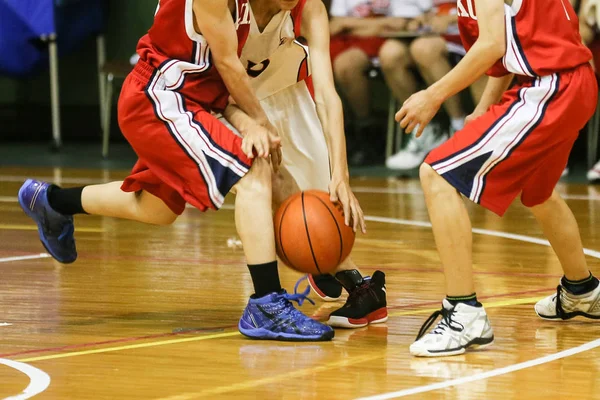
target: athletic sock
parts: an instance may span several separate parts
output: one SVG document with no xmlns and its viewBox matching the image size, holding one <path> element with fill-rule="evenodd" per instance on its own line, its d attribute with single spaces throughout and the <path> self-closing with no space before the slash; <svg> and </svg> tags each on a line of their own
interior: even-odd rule
<svg viewBox="0 0 600 400">
<path fill-rule="evenodd" d="M 55 185 L 51 185 L 47 194 L 50 207 L 59 213 L 66 215 L 82 214 L 86 214 L 82 206 L 81 198 L 84 187 L 68 188 L 65 189 Z"/>
<path fill-rule="evenodd" d="M 454 306 L 455 306 L 460 303 L 462 303 L 475 307 L 480 307 L 483 305 L 482 304 L 478 302 L 477 298 L 476 293 L 473 293 L 473 294 L 465 296 L 446 296 L 446 300 L 452 304 Z"/>
<path fill-rule="evenodd" d="M 594 277 L 590 271 L 590 275 L 586 278 L 578 281 L 574 281 L 568 280 L 564 275 L 561 279 L 561 285 L 570 293 L 576 295 L 580 295 L 585 294 L 592 291 L 596 289 L 600 283 L 598 278 Z"/>
<path fill-rule="evenodd" d="M 278 272 L 277 261 L 273 261 L 268 263 L 253 265 L 248 265 L 255 291 L 253 297 L 258 298 L 262 297 L 270 293 L 282 291 Z"/>
<path fill-rule="evenodd" d="M 352 270 L 344 270 L 336 273 L 335 277 L 342 285 L 349 293 L 356 288 L 364 283 L 364 279 L 358 270 L 354 269 Z"/>
<path fill-rule="evenodd" d="M 451 118 L 450 123 L 451 127 L 455 132 L 458 131 L 462 130 L 464 127 L 464 122 L 465 122 L 464 118 Z"/>
</svg>

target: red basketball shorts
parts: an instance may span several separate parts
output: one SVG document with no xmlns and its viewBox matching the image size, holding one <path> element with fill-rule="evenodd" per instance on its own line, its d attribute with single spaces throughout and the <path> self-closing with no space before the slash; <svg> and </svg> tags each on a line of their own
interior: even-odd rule
<svg viewBox="0 0 600 400">
<path fill-rule="evenodd" d="M 186 202 L 203 211 L 208 208 L 217 209 L 223 204 L 225 195 L 249 170 L 252 161 L 241 151 L 241 139 L 198 104 L 187 99 L 178 92 L 161 89 L 159 73 L 145 63 L 139 63 L 124 83 L 118 106 L 120 128 L 139 158 L 131 173 L 123 183 L 122 190 L 128 192 L 146 191 L 160 198 L 176 215 L 183 212 Z"/>
<path fill-rule="evenodd" d="M 500 104 L 492 106 L 485 114 L 470 123 L 446 142 L 431 152 L 425 161 L 463 195 L 499 215 L 503 215 L 516 196 L 520 194 L 522 203 L 529 207 L 541 204 L 549 198 L 567 163 L 570 152 L 579 132 L 594 113 L 598 94 L 597 84 L 591 67 L 587 64 L 572 70 L 538 78 L 517 85 L 505 93 Z"/>
<path fill-rule="evenodd" d="M 378 37 L 363 37 L 344 35 L 336 35 L 331 38 L 330 45 L 330 52 L 332 63 L 341 53 L 354 48 L 359 49 L 365 53 L 370 58 L 378 57 L 380 49 L 387 39 Z"/>
</svg>

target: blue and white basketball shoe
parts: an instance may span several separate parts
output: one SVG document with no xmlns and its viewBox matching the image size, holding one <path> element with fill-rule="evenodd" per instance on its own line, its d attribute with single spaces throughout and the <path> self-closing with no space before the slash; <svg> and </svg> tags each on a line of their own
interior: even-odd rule
<svg viewBox="0 0 600 400">
<path fill-rule="evenodd" d="M 77 258 L 77 254 L 74 236 L 74 230 L 73 217 L 61 214 L 52 209 L 48 201 L 48 190 L 52 184 L 31 179 L 28 179 L 21 187 L 18 194 L 18 201 L 25 213 L 37 223 L 39 236 L 43 245 L 53 258 L 62 263 L 68 264 L 74 262 Z"/>
</svg>

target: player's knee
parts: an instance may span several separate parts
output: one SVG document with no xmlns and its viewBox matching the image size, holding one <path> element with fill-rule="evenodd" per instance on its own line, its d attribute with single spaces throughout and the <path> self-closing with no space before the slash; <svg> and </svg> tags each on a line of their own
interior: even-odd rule
<svg viewBox="0 0 600 400">
<path fill-rule="evenodd" d="M 237 195 L 250 195 L 255 197 L 260 196 L 271 196 L 272 186 L 272 172 L 270 164 L 267 160 L 258 158 L 254 161 L 250 171 L 235 185 L 235 191 Z"/>
<path fill-rule="evenodd" d="M 440 61 L 444 56 L 443 52 L 445 44 L 441 38 L 436 37 L 432 38 L 424 37 L 423 38 L 419 38 L 412 42 L 410 46 L 410 53 L 415 62 L 422 66 L 428 66 Z"/>
<path fill-rule="evenodd" d="M 392 71 L 399 68 L 404 68 L 412 63 L 408 48 L 406 44 L 397 40 L 387 40 L 382 46 L 379 52 L 379 58 L 383 71 Z"/>
<path fill-rule="evenodd" d="M 362 73 L 368 66 L 369 61 L 367 55 L 359 49 L 351 49 L 342 53 L 334 59 L 333 68 L 335 77 L 337 81 L 345 82 L 356 78 L 357 75 L 363 75 Z"/>
<path fill-rule="evenodd" d="M 440 177 L 438 173 L 429 165 L 426 163 L 422 163 L 419 169 L 419 175 L 422 186 L 425 191 L 439 190 L 438 184 Z"/>
<path fill-rule="evenodd" d="M 162 226 L 166 226 L 170 225 L 174 223 L 178 217 L 178 215 L 172 212 L 167 213 L 167 212 L 161 214 L 155 215 L 152 216 L 152 224 Z"/>
</svg>

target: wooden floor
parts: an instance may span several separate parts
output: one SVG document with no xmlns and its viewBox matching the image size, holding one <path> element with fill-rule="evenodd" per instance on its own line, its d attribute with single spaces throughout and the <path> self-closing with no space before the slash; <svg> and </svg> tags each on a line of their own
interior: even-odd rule
<svg viewBox="0 0 600 400">
<path fill-rule="evenodd" d="M 190 208 L 172 227 L 158 228 L 106 218 L 84 216 L 75 218 L 79 258 L 76 263 L 65 267 L 44 256 L 35 228 L 16 203 L 16 192 L 26 176 L 44 177 L 66 185 L 86 184 L 124 177 L 125 171 L 0 168 L 0 398 L 24 399 L 40 390 L 39 399 L 158 399 L 181 400 L 201 398 L 270 399 L 349 399 L 371 396 L 375 399 L 406 397 L 413 399 L 600 399 L 600 323 L 583 320 L 555 323 L 539 320 L 532 309 L 534 301 L 554 291 L 562 272 L 551 250 L 540 242 L 541 231 L 525 208 L 515 204 L 503 220 L 476 207 L 469 207 L 475 229 L 474 256 L 478 294 L 485 304 L 495 330 L 496 343 L 487 350 L 443 359 L 412 359 L 407 349 L 425 318 L 440 305 L 443 279 L 418 181 L 356 180 L 352 183 L 369 219 L 368 235 L 358 237 L 353 256 L 367 274 L 378 268 L 386 272 L 390 318 L 386 324 L 355 330 L 338 330 L 332 343 L 304 344 L 252 341 L 241 337 L 235 326 L 252 289 L 241 249 L 228 247 L 227 240 L 236 236 L 231 208 L 204 214 Z M 580 224 L 585 247 L 600 251 L 600 191 L 593 186 L 561 186 Z M 339 304 L 303 305 L 303 311 L 322 319 Z M 300 275 L 281 266 L 283 284 L 290 290 Z M 600 252 L 590 252 L 590 268 L 600 275 Z"/>
</svg>

